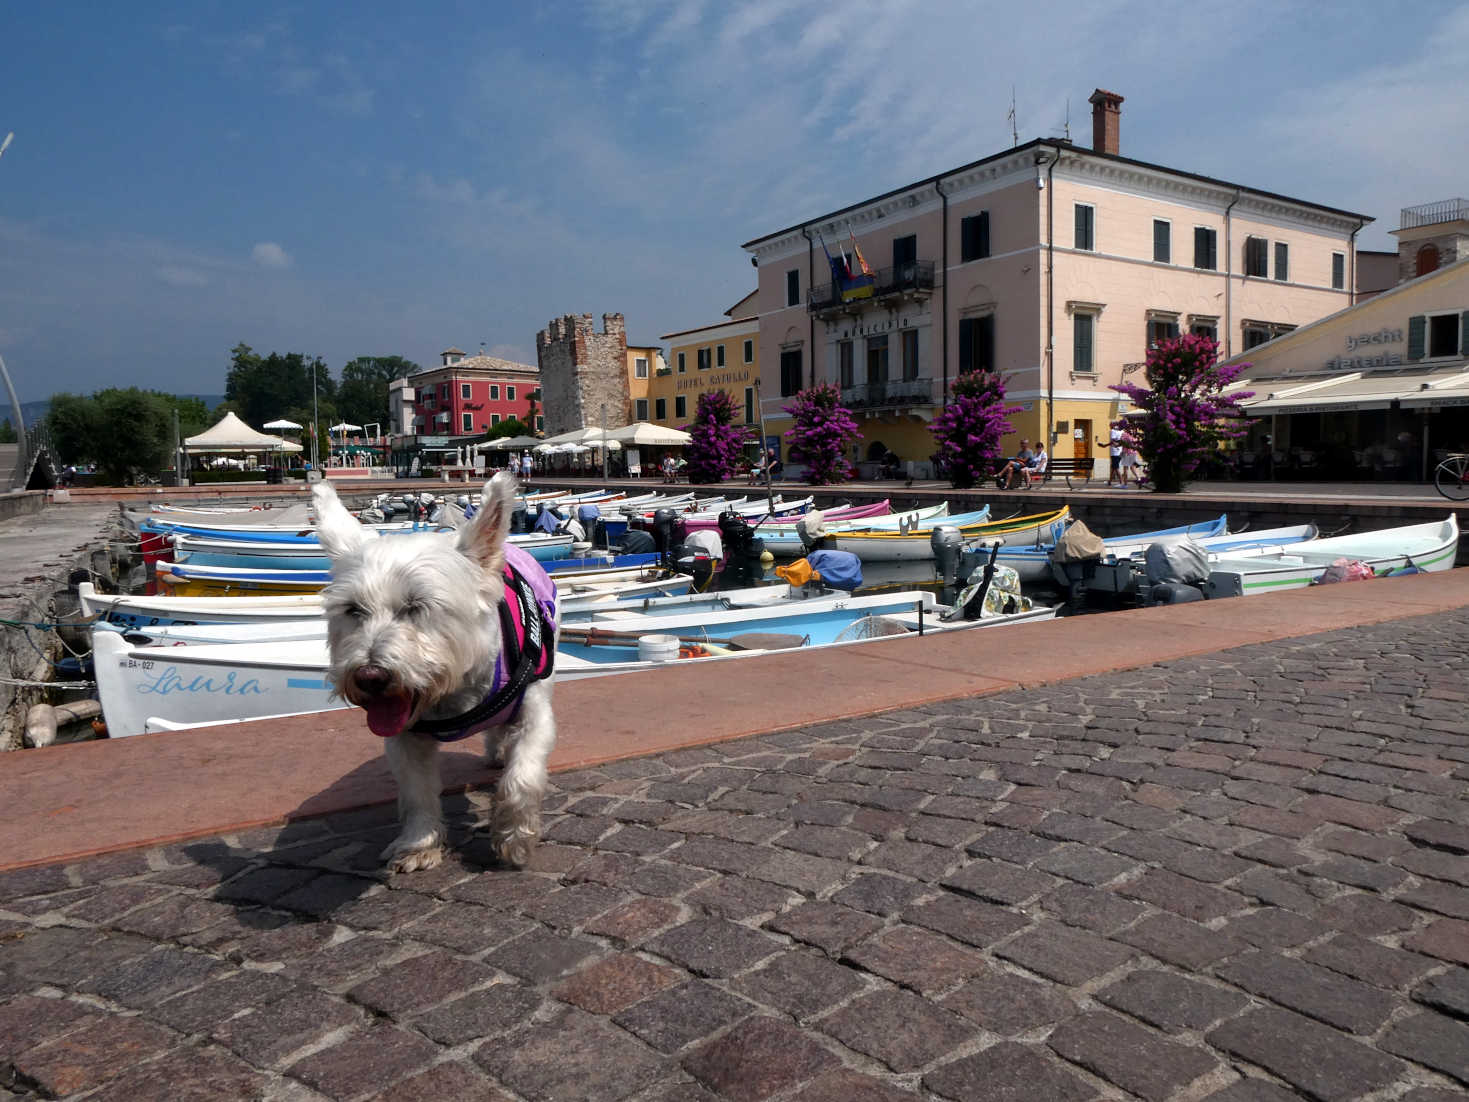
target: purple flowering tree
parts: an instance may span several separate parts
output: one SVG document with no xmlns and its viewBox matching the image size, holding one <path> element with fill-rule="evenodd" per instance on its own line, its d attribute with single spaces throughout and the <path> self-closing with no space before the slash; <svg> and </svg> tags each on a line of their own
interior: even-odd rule
<svg viewBox="0 0 1469 1102">
<path fill-rule="evenodd" d="M 860 438 L 860 431 L 850 412 L 840 404 L 840 391 L 833 384 L 818 384 L 797 394 L 790 405 L 782 408 L 793 417 L 793 425 L 785 434 L 790 458 L 805 464 L 805 480 L 815 486 L 847 481 L 850 468 L 846 455 L 847 446 Z"/>
<path fill-rule="evenodd" d="M 686 428 L 692 435 L 685 452 L 687 463 L 686 472 L 691 483 L 712 484 L 724 481 L 735 469 L 749 436 L 745 427 L 734 425 L 737 412 L 733 397 L 724 390 L 709 390 L 699 396 L 694 423 Z"/>
<path fill-rule="evenodd" d="M 1127 431 L 1147 467 L 1149 479 L 1156 492 L 1179 493 L 1191 475 L 1212 456 L 1217 455 L 1220 443 L 1245 435 L 1244 415 L 1237 402 L 1253 394 L 1245 390 L 1226 397 L 1222 391 L 1251 365 L 1245 364 L 1222 365 L 1217 359 L 1218 343 L 1207 337 L 1190 334 L 1161 340 L 1148 353 L 1145 369 L 1147 386 L 1124 382 L 1111 388 L 1127 396 L 1142 415 L 1128 418 Z"/>
<path fill-rule="evenodd" d="M 994 473 L 996 461 L 1001 456 L 1000 439 L 1014 430 L 1008 416 L 1020 411 L 1022 407 L 1005 404 L 1005 381 L 997 372 L 971 371 L 960 375 L 951 386 L 949 402 L 929 426 L 936 445 L 935 459 L 944 465 L 955 488 L 966 489 L 984 481 Z"/>
</svg>

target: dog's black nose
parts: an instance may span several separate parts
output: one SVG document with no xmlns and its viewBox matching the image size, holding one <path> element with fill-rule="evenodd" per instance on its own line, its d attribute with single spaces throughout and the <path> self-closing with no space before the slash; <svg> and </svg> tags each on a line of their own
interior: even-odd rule
<svg viewBox="0 0 1469 1102">
<path fill-rule="evenodd" d="M 389 689 L 392 679 L 390 674 L 386 669 L 376 666 L 365 666 L 358 669 L 353 675 L 353 682 L 358 691 L 366 695 L 379 695 L 384 693 Z"/>
</svg>

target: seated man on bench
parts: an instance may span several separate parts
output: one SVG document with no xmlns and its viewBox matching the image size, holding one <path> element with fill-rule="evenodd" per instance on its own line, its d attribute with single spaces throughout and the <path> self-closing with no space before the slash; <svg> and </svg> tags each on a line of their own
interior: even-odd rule
<svg viewBox="0 0 1469 1102">
<path fill-rule="evenodd" d="M 1006 463 L 996 477 L 997 487 L 1003 489 L 1014 489 L 1023 479 L 1022 471 L 1030 466 L 1034 459 L 1034 454 L 1030 448 L 1028 439 L 1021 439 L 1019 450 L 1013 459 Z"/>
<path fill-rule="evenodd" d="M 1034 481 L 1044 482 L 1049 457 L 1043 441 L 1037 441 L 1035 452 L 1029 465 L 1021 469 L 1020 473 L 1024 484 L 1024 488 L 1029 489 Z"/>
</svg>

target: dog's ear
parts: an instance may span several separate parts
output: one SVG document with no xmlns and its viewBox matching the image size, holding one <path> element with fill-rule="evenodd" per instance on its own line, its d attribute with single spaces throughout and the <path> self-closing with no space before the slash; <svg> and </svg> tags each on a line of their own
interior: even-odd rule
<svg viewBox="0 0 1469 1102">
<path fill-rule="evenodd" d="M 493 477 L 484 487 L 479 508 L 469 523 L 458 531 L 457 546 L 460 552 L 480 565 L 487 573 L 498 575 L 503 570 L 505 541 L 508 534 L 518 488 L 514 476 L 501 472 Z"/>
<path fill-rule="evenodd" d="M 312 503 L 316 516 L 318 537 L 323 549 L 329 558 L 336 559 L 358 547 L 367 537 L 367 533 L 360 522 L 352 516 L 340 501 L 333 487 L 324 479 L 315 483 L 312 488 Z"/>
</svg>

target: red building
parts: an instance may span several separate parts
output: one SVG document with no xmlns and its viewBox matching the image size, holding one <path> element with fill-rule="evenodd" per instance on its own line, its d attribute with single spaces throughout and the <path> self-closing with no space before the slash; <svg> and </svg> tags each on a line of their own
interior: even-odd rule
<svg viewBox="0 0 1469 1102">
<path fill-rule="evenodd" d="M 479 435 L 514 417 L 525 421 L 532 393 L 540 389 L 538 366 L 518 363 L 482 354 L 470 357 L 454 346 L 441 353 L 441 366 L 411 376 L 408 381 L 413 390 L 414 411 L 411 430 L 415 435 L 448 436 Z M 543 415 L 538 401 L 535 428 L 540 429 Z"/>
</svg>

